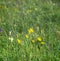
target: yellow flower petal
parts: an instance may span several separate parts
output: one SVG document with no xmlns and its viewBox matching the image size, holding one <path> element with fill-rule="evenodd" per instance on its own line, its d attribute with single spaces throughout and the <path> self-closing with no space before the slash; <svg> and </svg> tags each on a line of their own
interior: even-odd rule
<svg viewBox="0 0 60 61">
<path fill-rule="evenodd" d="M 41 44 L 45 44 L 45 42 L 41 42 Z"/>
<path fill-rule="evenodd" d="M 21 42 L 21 40 L 19 39 L 17 39 L 18 44 L 22 43 Z"/>
<path fill-rule="evenodd" d="M 27 38 L 29 38 L 29 36 L 27 35 L 24 36 Z"/>
<path fill-rule="evenodd" d="M 36 42 L 34 41 L 36 40 L 32 40 L 32 43 Z"/>
<path fill-rule="evenodd" d="M 28 30 L 29 35 L 30 34 L 34 32 L 35 31 L 31 28 L 29 29 Z"/>
<path fill-rule="evenodd" d="M 42 38 L 38 37 L 37 39 L 38 41 L 42 41 Z"/>
</svg>

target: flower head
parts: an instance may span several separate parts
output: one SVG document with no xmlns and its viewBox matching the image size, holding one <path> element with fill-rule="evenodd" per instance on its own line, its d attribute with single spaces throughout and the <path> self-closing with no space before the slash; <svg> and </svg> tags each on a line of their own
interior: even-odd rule
<svg viewBox="0 0 60 61">
<path fill-rule="evenodd" d="M 38 41 L 42 41 L 42 38 L 38 37 L 37 39 Z"/>
<path fill-rule="evenodd" d="M 34 32 L 35 31 L 31 28 L 27 30 L 29 31 L 28 32 L 29 34 Z"/>
<path fill-rule="evenodd" d="M 12 31 L 9 31 L 9 35 L 13 34 L 12 33 Z"/>
<path fill-rule="evenodd" d="M 42 45 L 46 43 L 45 42 L 41 42 Z"/>
<path fill-rule="evenodd" d="M 36 40 L 32 40 L 32 43 L 36 42 L 34 41 Z"/>
<path fill-rule="evenodd" d="M 21 40 L 19 39 L 17 39 L 18 44 L 22 43 L 21 42 Z"/>
<path fill-rule="evenodd" d="M 27 35 L 24 36 L 28 39 L 30 37 Z"/>
<path fill-rule="evenodd" d="M 13 41 L 13 37 L 9 37 L 9 39 L 12 43 Z"/>
</svg>

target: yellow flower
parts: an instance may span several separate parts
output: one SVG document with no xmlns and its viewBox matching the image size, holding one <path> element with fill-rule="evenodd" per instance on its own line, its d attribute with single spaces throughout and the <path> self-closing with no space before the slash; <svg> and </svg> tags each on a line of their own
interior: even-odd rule
<svg viewBox="0 0 60 61">
<path fill-rule="evenodd" d="M 36 40 L 32 40 L 32 43 L 36 42 L 34 41 Z"/>
<path fill-rule="evenodd" d="M 45 42 L 41 42 L 41 44 L 45 44 Z"/>
<path fill-rule="evenodd" d="M 22 43 L 21 42 L 21 40 L 19 39 L 17 39 L 18 44 Z"/>
<path fill-rule="evenodd" d="M 34 32 L 35 31 L 31 28 L 28 30 L 29 34 Z"/>
<path fill-rule="evenodd" d="M 38 41 L 42 41 L 42 38 L 38 37 L 37 39 Z"/>
<path fill-rule="evenodd" d="M 24 36 L 28 39 L 30 37 L 27 35 Z"/>
</svg>

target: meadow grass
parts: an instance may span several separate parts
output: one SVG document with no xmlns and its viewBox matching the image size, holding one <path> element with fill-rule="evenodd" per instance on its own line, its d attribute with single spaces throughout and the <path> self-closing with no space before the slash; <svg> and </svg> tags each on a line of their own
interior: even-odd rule
<svg viewBox="0 0 60 61">
<path fill-rule="evenodd" d="M 7 0 L 0 0 L 0 61 L 60 61 L 60 8 L 58 4 L 53 2 L 50 0 L 9 0 L 11 1 Z"/>
</svg>

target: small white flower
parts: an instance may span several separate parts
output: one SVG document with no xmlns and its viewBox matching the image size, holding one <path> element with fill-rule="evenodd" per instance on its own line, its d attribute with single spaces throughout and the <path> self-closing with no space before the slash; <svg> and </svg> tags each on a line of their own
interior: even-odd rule
<svg viewBox="0 0 60 61">
<path fill-rule="evenodd" d="M 11 35 L 11 33 L 13 32 L 9 31 L 9 35 Z"/>
<path fill-rule="evenodd" d="M 12 43 L 13 41 L 13 37 L 9 37 L 9 39 Z"/>
</svg>

